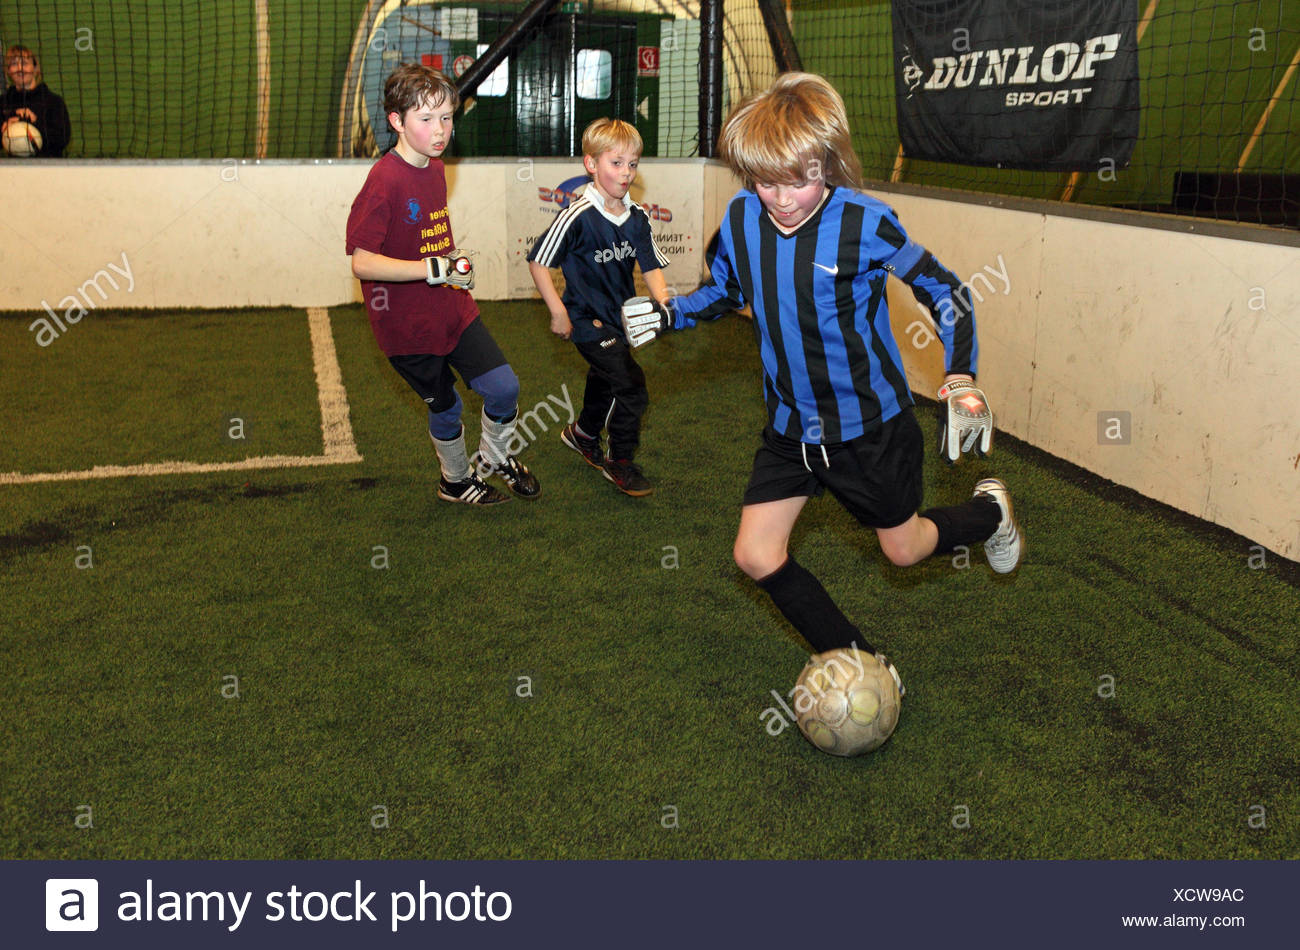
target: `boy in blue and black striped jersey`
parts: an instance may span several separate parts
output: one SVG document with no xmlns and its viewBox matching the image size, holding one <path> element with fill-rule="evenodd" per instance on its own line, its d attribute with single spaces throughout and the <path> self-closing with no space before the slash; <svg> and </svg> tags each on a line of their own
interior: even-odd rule
<svg viewBox="0 0 1300 950">
<path fill-rule="evenodd" d="M 790 534 L 806 501 L 828 489 L 863 525 L 874 529 L 886 556 L 897 566 L 912 565 L 933 554 L 982 541 L 993 570 L 1006 574 L 1017 566 L 1023 545 L 1005 486 L 997 479 L 983 479 L 965 504 L 917 512 L 921 501 L 922 435 L 888 315 L 885 289 L 889 273 L 903 279 L 934 316 L 946 354 L 945 386 L 940 395 L 952 404 L 943 436 L 950 460 L 973 448 L 989 449 L 993 420 L 974 381 L 978 351 L 970 291 L 922 247 L 909 239 L 891 208 L 857 190 L 860 173 L 842 100 L 825 79 L 805 73 L 786 73 L 767 90 L 743 101 L 726 121 L 719 150 L 746 187 L 730 201 L 710 255 L 711 282 L 691 294 L 674 298 L 663 318 L 676 330 L 748 305 L 753 310 L 768 418 L 745 497 L 734 553 L 737 564 L 768 593 L 783 614 L 818 653 L 855 644 L 875 652 L 814 577 L 788 554 Z"/>
<path fill-rule="evenodd" d="M 669 296 L 661 269 L 669 263 L 655 244 L 647 213 L 628 196 L 642 152 L 642 139 L 634 126 L 621 120 L 604 118 L 589 124 L 582 137 L 584 167 L 592 180 L 538 239 L 528 256 L 531 275 L 550 312 L 552 333 L 572 341 L 589 365 L 582 412 L 576 421 L 562 430 L 561 439 L 625 493 L 636 497 L 650 494 L 653 489 L 633 459 L 639 443 L 641 420 L 649 402 L 644 374 L 632 356 L 618 317 L 625 301 L 634 296 L 634 268 L 638 263 L 648 288 L 661 305 Z M 557 293 L 549 268 L 560 267 L 567 283 L 563 298 Z M 601 447 L 600 435 L 607 427 L 609 435 L 608 458 Z"/>
</svg>

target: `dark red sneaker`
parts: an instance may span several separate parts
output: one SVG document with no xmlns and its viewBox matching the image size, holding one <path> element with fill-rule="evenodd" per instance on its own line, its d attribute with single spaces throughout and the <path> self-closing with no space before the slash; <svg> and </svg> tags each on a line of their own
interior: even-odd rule
<svg viewBox="0 0 1300 950">
<path fill-rule="evenodd" d="M 605 458 L 599 438 L 586 438 L 580 435 L 575 424 L 571 423 L 564 428 L 561 433 L 561 441 L 568 447 L 581 455 L 591 466 L 604 469 Z"/>
<path fill-rule="evenodd" d="M 636 497 L 646 496 L 653 492 L 653 487 L 644 476 L 638 466 L 630 460 L 608 459 L 603 466 L 604 476 L 615 484 L 623 493 Z"/>
</svg>

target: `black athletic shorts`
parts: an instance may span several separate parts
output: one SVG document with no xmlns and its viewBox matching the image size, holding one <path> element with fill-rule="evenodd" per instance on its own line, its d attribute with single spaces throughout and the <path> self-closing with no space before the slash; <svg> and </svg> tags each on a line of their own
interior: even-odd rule
<svg viewBox="0 0 1300 950">
<path fill-rule="evenodd" d="M 765 427 L 744 498 L 745 506 L 796 497 L 817 497 L 826 489 L 864 526 L 875 528 L 897 527 L 918 512 L 922 497 L 923 434 L 910 406 L 872 432 L 844 443 L 821 445 L 802 443 L 776 433 L 770 426 Z"/>
<path fill-rule="evenodd" d="M 507 360 L 481 319 L 476 317 L 465 329 L 452 352 L 444 356 L 428 354 L 389 356 L 389 362 L 434 412 L 443 412 L 455 404 L 453 368 L 467 384 L 493 369 L 506 364 Z"/>
</svg>

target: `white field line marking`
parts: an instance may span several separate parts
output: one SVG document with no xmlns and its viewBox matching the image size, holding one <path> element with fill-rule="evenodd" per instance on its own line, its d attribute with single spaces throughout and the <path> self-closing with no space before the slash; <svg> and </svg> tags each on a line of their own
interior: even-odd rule
<svg viewBox="0 0 1300 950">
<path fill-rule="evenodd" d="M 327 309 L 318 307 L 308 309 L 313 356 L 322 420 L 322 432 L 325 456 L 341 463 L 362 461 L 357 451 L 350 423 L 350 414 L 346 391 L 343 384 Z"/>
<path fill-rule="evenodd" d="M 45 473 L 0 473 L 0 484 L 26 484 L 44 482 L 142 476 L 260 470 L 277 468 L 310 467 L 358 462 L 363 459 L 356 449 L 351 428 L 348 402 L 338 363 L 327 311 L 323 308 L 308 308 L 313 356 L 321 413 L 324 454 L 315 456 L 262 456 L 235 461 L 206 463 L 170 461 L 132 465 L 100 465 L 88 470 Z"/>
</svg>

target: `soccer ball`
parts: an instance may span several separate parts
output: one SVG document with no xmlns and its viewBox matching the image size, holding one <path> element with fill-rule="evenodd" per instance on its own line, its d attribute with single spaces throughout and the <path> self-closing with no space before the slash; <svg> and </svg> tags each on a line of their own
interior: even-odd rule
<svg viewBox="0 0 1300 950">
<path fill-rule="evenodd" d="M 36 154 L 40 149 L 43 143 L 43 138 L 39 130 L 33 124 L 23 121 L 19 121 L 11 124 L 4 130 L 2 143 L 4 151 L 12 157 L 28 157 Z"/>
<path fill-rule="evenodd" d="M 851 647 L 832 650 L 811 657 L 798 678 L 792 696 L 798 726 L 806 738 L 823 751 L 837 756 L 855 756 L 874 750 L 888 740 L 898 723 L 900 708 L 900 693 L 893 676 L 875 655 Z"/>
</svg>

